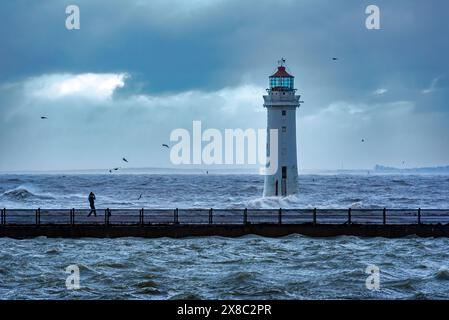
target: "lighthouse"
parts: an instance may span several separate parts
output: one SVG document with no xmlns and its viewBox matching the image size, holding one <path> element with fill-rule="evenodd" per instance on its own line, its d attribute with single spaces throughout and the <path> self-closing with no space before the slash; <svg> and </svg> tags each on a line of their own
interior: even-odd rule
<svg viewBox="0 0 449 320">
<path fill-rule="evenodd" d="M 285 61 L 283 58 L 279 63 L 277 70 L 273 75 L 269 77 L 269 87 L 267 91 L 268 94 L 263 96 L 264 100 L 264 106 L 267 110 L 267 129 L 268 133 L 273 129 L 277 130 L 278 143 L 271 146 L 272 141 L 269 133 L 267 136 L 267 159 L 274 159 L 270 152 L 277 152 L 277 167 L 276 172 L 265 176 L 264 187 L 264 196 L 285 196 L 297 193 L 298 185 L 297 149 L 296 140 L 296 111 L 302 101 L 300 101 L 300 95 L 296 95 L 296 90 L 294 87 L 294 76 L 288 73 L 285 66 Z M 270 147 L 274 146 L 274 150 Z"/>
</svg>

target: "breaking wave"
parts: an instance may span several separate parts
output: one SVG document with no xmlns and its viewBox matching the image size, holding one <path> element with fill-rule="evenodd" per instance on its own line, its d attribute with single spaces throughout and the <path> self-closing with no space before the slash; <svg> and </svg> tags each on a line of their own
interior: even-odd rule
<svg viewBox="0 0 449 320">
<path fill-rule="evenodd" d="M 19 187 L 4 192 L 1 196 L 1 198 L 8 200 L 16 201 L 33 200 L 33 199 L 48 200 L 54 199 L 54 197 L 46 194 L 39 194 L 32 191 L 32 189 L 26 186 L 19 186 Z"/>
<path fill-rule="evenodd" d="M 259 209 L 282 208 L 288 209 L 291 208 L 296 208 L 301 205 L 300 198 L 296 195 L 293 195 L 285 197 L 260 197 L 255 199 L 249 200 L 246 204 L 248 208 Z"/>
<path fill-rule="evenodd" d="M 449 269 L 445 267 L 442 267 L 436 272 L 435 277 L 436 279 L 441 280 L 449 280 Z"/>
</svg>

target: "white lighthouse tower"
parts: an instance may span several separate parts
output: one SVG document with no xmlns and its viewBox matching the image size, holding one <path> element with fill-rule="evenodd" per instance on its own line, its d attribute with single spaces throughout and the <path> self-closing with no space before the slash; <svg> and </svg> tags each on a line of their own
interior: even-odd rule
<svg viewBox="0 0 449 320">
<path fill-rule="evenodd" d="M 300 105 L 300 95 L 296 95 L 296 89 L 294 89 L 294 77 L 287 72 L 285 66 L 285 59 L 279 60 L 279 65 L 276 73 L 269 77 L 270 86 L 267 90 L 268 95 L 264 95 L 264 107 L 267 108 L 267 128 L 268 132 L 267 137 L 267 158 L 274 159 L 270 152 L 277 152 L 277 169 L 275 173 L 270 175 L 265 175 L 264 188 L 264 196 L 285 196 L 297 193 L 298 185 L 297 149 L 296 140 L 296 110 Z M 270 129 L 277 129 L 278 135 L 277 149 L 270 150 Z"/>
</svg>

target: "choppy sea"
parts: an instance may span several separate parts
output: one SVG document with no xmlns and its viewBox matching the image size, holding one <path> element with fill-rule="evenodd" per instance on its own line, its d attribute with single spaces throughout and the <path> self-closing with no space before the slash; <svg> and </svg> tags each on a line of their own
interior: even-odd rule
<svg viewBox="0 0 449 320">
<path fill-rule="evenodd" d="M 216 237 L 180 239 L 55 239 L 39 238 L 26 240 L 0 239 L 0 299 L 187 299 L 323 299 L 330 298 L 449 299 L 449 239 L 424 239 L 413 237 L 395 239 L 344 237 L 319 239 L 293 235 L 277 239 L 248 236 L 232 239 Z M 97 207 L 124 208 L 210 208 L 311 208 L 449 208 L 449 176 L 427 175 L 300 175 L 298 195 L 285 198 L 262 198 L 263 177 L 257 175 L 205 174 L 0 174 L 0 208 L 88 208 L 87 196 L 91 190 L 97 195 Z M 70 265 L 77 265 L 80 271 L 80 290 L 66 289 L 66 268 Z M 366 288 L 366 267 L 373 264 L 379 268 L 379 290 L 372 291 Z"/>
</svg>

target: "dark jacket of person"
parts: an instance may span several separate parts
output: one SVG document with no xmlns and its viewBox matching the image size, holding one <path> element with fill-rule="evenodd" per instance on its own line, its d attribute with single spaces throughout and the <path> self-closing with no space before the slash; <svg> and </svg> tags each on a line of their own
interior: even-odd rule
<svg viewBox="0 0 449 320">
<path fill-rule="evenodd" d="M 96 199 L 94 194 L 91 192 L 89 195 L 89 201 L 91 208 L 94 208 L 94 204 L 95 200 Z"/>
</svg>

